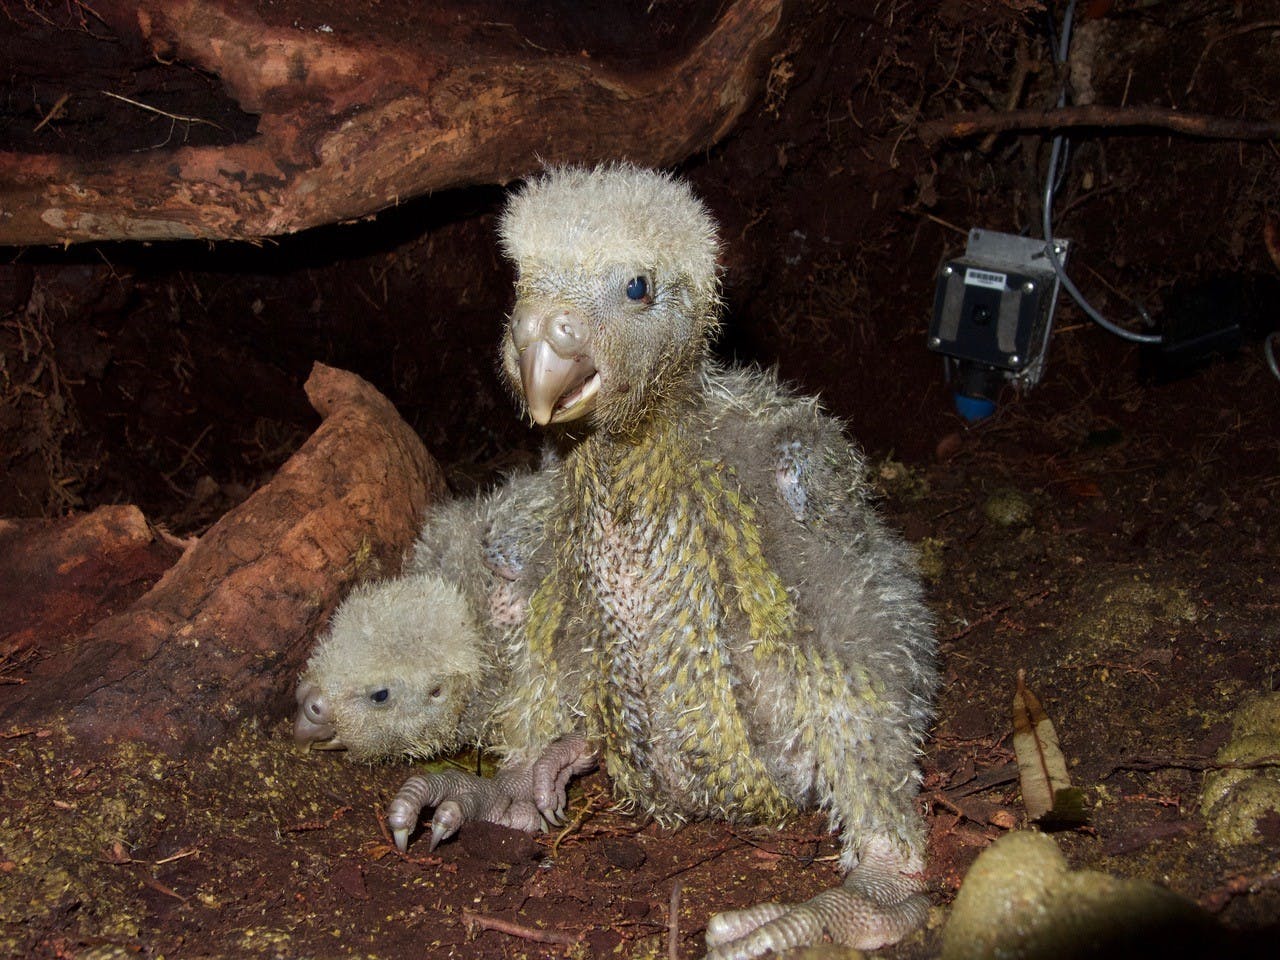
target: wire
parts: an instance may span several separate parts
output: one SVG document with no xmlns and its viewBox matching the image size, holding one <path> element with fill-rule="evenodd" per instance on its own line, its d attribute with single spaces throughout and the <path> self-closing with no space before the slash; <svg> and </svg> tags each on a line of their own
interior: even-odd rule
<svg viewBox="0 0 1280 960">
<path fill-rule="evenodd" d="M 1280 331 L 1273 331 L 1266 336 L 1263 342 L 1263 352 L 1267 363 L 1271 371 L 1276 378 L 1280 380 L 1280 365 L 1277 361 L 1276 352 L 1276 344 L 1280 343 Z"/>
<path fill-rule="evenodd" d="M 1052 223 L 1053 181 L 1063 140 L 1062 136 L 1057 136 L 1053 140 L 1045 190 L 1043 214 L 1043 232 L 1046 240 L 1045 255 L 1058 276 L 1062 285 L 1086 314 L 1097 324 L 1105 330 L 1124 339 L 1137 343 L 1158 344 L 1163 342 L 1163 337 L 1155 334 L 1143 334 L 1125 329 L 1108 320 L 1095 308 L 1087 300 L 1067 274 L 1061 261 L 1054 241 Z"/>
<path fill-rule="evenodd" d="M 1156 334 L 1144 334 L 1128 330 L 1108 320 L 1090 304 L 1066 273 L 1059 256 L 1053 233 L 1052 212 L 1059 163 L 1066 144 L 1066 136 L 1059 134 L 1054 137 L 1045 182 L 1042 224 L 1046 256 L 1064 288 L 1087 316 L 1106 331 L 1131 342 L 1154 344 L 1163 343 L 1163 337 Z M 1064 13 L 1062 26 L 1054 55 L 1058 66 L 1065 67 L 1069 51 L 1076 0 L 1070 0 Z M 1057 106 L 1061 108 L 1066 104 L 1066 84 L 1064 80 L 1059 93 Z M 1145 311 L 1140 310 L 1144 319 L 1148 319 Z"/>
</svg>

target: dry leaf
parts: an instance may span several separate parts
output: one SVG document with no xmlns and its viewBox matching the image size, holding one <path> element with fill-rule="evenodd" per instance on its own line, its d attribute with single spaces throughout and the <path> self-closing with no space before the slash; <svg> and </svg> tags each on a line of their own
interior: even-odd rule
<svg viewBox="0 0 1280 960">
<path fill-rule="evenodd" d="M 1025 670 L 1019 670 L 1013 708 L 1013 744 L 1018 764 L 1023 801 L 1030 819 L 1058 825 L 1079 824 L 1085 821 L 1082 793 L 1072 786 L 1055 728 L 1038 699 L 1025 685 Z"/>
</svg>

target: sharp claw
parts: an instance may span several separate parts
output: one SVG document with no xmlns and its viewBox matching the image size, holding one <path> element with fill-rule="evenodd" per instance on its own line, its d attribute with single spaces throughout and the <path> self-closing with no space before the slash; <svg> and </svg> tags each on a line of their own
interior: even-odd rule
<svg viewBox="0 0 1280 960">
<path fill-rule="evenodd" d="M 395 844 L 399 851 L 403 852 L 407 852 L 408 840 L 410 832 L 410 828 L 399 828 L 392 831 Z"/>
<path fill-rule="evenodd" d="M 446 825 L 433 823 L 429 842 L 428 851 L 433 852 L 439 843 L 450 835 L 452 831 Z"/>
</svg>

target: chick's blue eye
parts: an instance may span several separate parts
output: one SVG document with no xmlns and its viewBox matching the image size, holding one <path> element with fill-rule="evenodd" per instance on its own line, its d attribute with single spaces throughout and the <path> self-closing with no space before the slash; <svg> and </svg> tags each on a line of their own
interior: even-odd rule
<svg viewBox="0 0 1280 960">
<path fill-rule="evenodd" d="M 370 698 L 373 702 L 381 704 L 387 700 L 389 696 L 389 690 L 385 689 L 380 689 L 370 694 Z"/>
<path fill-rule="evenodd" d="M 626 288 L 626 294 L 629 299 L 633 301 L 640 301 L 645 299 L 649 292 L 647 279 L 643 276 L 636 276 L 629 281 Z"/>
</svg>

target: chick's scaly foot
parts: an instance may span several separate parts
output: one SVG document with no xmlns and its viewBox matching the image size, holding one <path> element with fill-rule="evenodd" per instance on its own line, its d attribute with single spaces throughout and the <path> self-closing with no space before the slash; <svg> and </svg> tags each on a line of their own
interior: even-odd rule
<svg viewBox="0 0 1280 960">
<path fill-rule="evenodd" d="M 567 803 L 567 786 L 572 777 L 593 769 L 597 762 L 597 754 L 584 737 L 574 735 L 564 737 L 550 745 L 531 766 L 533 802 L 548 823 L 555 825 L 563 822 Z"/>
<path fill-rule="evenodd" d="M 560 821 L 566 804 L 566 787 L 572 776 L 594 765 L 595 757 L 582 738 L 571 737 L 555 742 L 534 762 L 505 769 L 490 779 L 458 771 L 446 771 L 412 776 L 407 780 L 388 807 L 387 819 L 397 846 L 403 852 L 424 808 L 434 807 L 429 847 L 432 851 L 443 840 L 457 832 L 466 821 L 483 820 L 531 833 Z"/>
<path fill-rule="evenodd" d="M 706 935 L 708 947 L 707 960 L 746 960 L 799 947 L 831 941 L 864 950 L 870 950 L 893 943 L 923 924 L 929 909 L 929 899 L 920 893 L 895 904 L 877 904 L 841 886 L 822 892 L 804 903 L 793 904 L 763 903 L 754 907 L 715 915 L 708 924 Z"/>
<path fill-rule="evenodd" d="M 541 818 L 531 799 L 529 769 L 505 770 L 490 780 L 455 770 L 413 776 L 407 780 L 389 806 L 387 817 L 396 845 L 402 851 L 407 850 L 409 838 L 424 808 L 434 807 L 429 847 L 431 851 L 444 839 L 452 835 L 468 820 L 483 820 L 530 832 L 541 828 Z"/>
<path fill-rule="evenodd" d="M 874 851 L 851 870 L 842 886 L 827 890 L 799 904 L 763 903 L 747 909 L 723 912 L 712 917 L 706 929 L 707 960 L 744 960 L 829 941 L 866 951 L 897 942 L 926 922 L 930 904 L 918 880 L 903 871 L 901 863 L 895 857 Z"/>
</svg>

